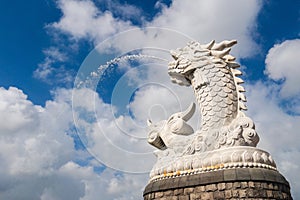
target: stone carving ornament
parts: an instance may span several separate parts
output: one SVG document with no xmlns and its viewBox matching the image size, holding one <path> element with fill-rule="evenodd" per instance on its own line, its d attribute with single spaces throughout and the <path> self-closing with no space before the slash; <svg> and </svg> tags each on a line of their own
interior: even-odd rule
<svg viewBox="0 0 300 200">
<path fill-rule="evenodd" d="M 186 47 L 170 51 L 174 61 L 170 62 L 168 68 L 168 72 L 173 82 L 180 85 L 192 87 L 201 113 L 201 129 L 195 131 L 187 122 L 193 115 L 195 111 L 195 105 L 193 102 L 186 111 L 173 114 L 166 120 L 157 123 L 153 123 L 148 119 L 149 132 L 148 142 L 159 150 L 154 152 L 158 159 L 151 172 L 150 176 L 152 181 L 157 179 L 183 175 L 189 173 L 200 173 L 204 171 L 221 169 L 231 167 L 262 167 L 276 170 L 276 166 L 270 155 L 266 152 L 256 148 L 259 138 L 252 120 L 242 112 L 247 109 L 245 105 L 246 99 L 244 94 L 245 90 L 241 85 L 243 81 L 239 76 L 243 74 L 237 69 L 241 66 L 236 62 L 234 57 L 229 54 L 231 47 L 238 42 L 235 40 L 219 42 L 211 41 L 209 44 L 203 45 L 195 41 L 188 43 Z"/>
</svg>

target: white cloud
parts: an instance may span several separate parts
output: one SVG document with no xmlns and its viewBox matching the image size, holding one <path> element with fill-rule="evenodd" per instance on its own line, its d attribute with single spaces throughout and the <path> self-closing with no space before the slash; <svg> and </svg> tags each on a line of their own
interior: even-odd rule
<svg viewBox="0 0 300 200">
<path fill-rule="evenodd" d="M 50 84 L 54 84 L 53 81 L 54 79 L 56 84 L 63 83 L 71 83 L 73 80 L 74 72 L 71 70 L 66 70 L 63 64 L 64 62 L 68 61 L 68 59 L 67 55 L 59 50 L 59 48 L 55 47 L 51 47 L 49 48 L 44 50 L 43 52 L 45 56 L 45 58 L 43 62 L 38 64 L 38 68 L 32 73 L 34 77 L 43 81 Z"/>
<path fill-rule="evenodd" d="M 112 168 L 127 172 L 137 173 L 146 172 L 150 170 L 154 160 L 154 156 L 152 154 L 151 147 L 147 145 L 146 138 L 145 126 L 141 127 L 137 125 L 131 117 L 127 115 L 114 116 L 114 107 L 112 107 L 108 104 L 103 103 L 103 101 L 97 97 L 99 95 L 91 90 L 83 89 L 74 91 L 73 96 L 73 109 L 75 112 L 74 118 L 78 132 L 82 139 L 82 140 L 92 154 L 97 159 L 106 165 Z M 86 110 L 84 101 L 85 102 L 89 102 Z"/>
<path fill-rule="evenodd" d="M 46 200 L 53 199 L 95 199 L 96 195 L 108 199 L 126 199 L 127 196 L 132 199 L 137 199 L 140 194 L 135 191 L 141 191 L 147 180 L 148 175 L 135 175 L 125 174 L 110 169 L 106 169 L 102 172 L 96 173 L 93 167 L 102 166 L 98 163 L 86 159 L 91 156 L 74 148 L 74 142 L 71 136 L 74 134 L 71 96 L 72 98 L 72 90 L 60 89 L 53 92 L 54 100 L 47 101 L 45 107 L 36 106 L 28 100 L 26 95 L 19 89 L 12 87 L 8 89 L 0 88 L 0 115 L 3 119 L 1 124 L 0 147 L 0 178 L 1 191 L 0 194 L 0 199 L 42 199 Z M 90 111 L 89 104 L 82 104 L 83 108 Z M 77 161 L 87 163 L 85 167 L 74 162 Z M 96 102 L 101 103 L 100 99 L 96 98 Z M 127 186 L 132 188 L 134 190 L 127 190 Z M 95 122 L 88 125 L 95 126 Z M 123 187 L 115 188 L 116 185 Z M 118 188 L 122 193 L 118 193 Z"/>
<path fill-rule="evenodd" d="M 27 100 L 27 96 L 20 90 L 16 88 L 11 87 L 7 90 L 1 87 L 0 90 L 1 95 L 0 96 L 0 112 L 4 114 L 0 114 L 0 132 L 2 136 L 8 135 L 26 130 L 28 131 L 28 124 L 38 124 L 35 120 L 37 117 L 36 115 L 43 111 L 43 108 L 39 106 L 34 106 L 31 102 Z"/>
<path fill-rule="evenodd" d="M 88 0 L 79 1 L 75 0 L 59 0 L 58 7 L 62 10 L 63 15 L 59 22 L 56 22 L 50 25 L 54 28 L 63 32 L 70 35 L 73 39 L 86 39 L 91 41 L 98 42 L 113 34 L 117 33 L 118 31 L 122 31 L 131 27 L 131 22 L 119 20 L 113 17 L 111 11 L 105 11 L 103 12 L 98 9 L 92 1 Z"/>
<path fill-rule="evenodd" d="M 35 106 L 28 100 L 26 95 L 20 90 L 16 88 L 11 87 L 7 90 L 1 88 L 0 92 L 2 97 L 1 104 L 6 105 L 5 109 L 1 109 L 1 117 L 3 117 L 1 128 L 1 150 L 2 158 L 6 161 L 0 162 L 6 164 L 8 168 L 6 169 L 9 174 L 20 174 L 33 173 L 42 174 L 58 167 L 63 162 L 74 154 L 73 150 L 73 140 L 64 132 L 68 130 L 72 117 L 70 110 L 70 105 L 63 102 L 47 101 L 45 107 Z"/>
<path fill-rule="evenodd" d="M 149 22 L 149 25 L 175 29 L 194 38 L 202 43 L 211 41 L 213 38 L 217 41 L 221 41 L 225 39 L 238 39 L 239 45 L 232 52 L 239 57 L 246 57 L 254 54 L 257 48 L 257 44 L 252 39 L 251 34 L 255 29 L 255 21 L 258 13 L 261 7 L 261 3 L 258 1 L 247 1 L 245 2 L 233 0 L 229 1 L 186 1 L 174 0 L 169 8 L 164 8 L 161 13 L 151 22 Z"/>
<path fill-rule="evenodd" d="M 299 189 L 300 185 L 299 184 L 300 174 L 298 173 L 300 164 L 300 150 L 298 142 L 300 139 L 299 131 L 300 127 L 300 117 L 287 114 L 284 110 L 279 107 L 280 99 L 278 93 L 278 87 L 269 82 L 258 82 L 253 85 L 247 85 L 246 90 L 247 88 L 248 105 L 249 109 L 248 113 L 253 119 L 256 125 L 256 128 L 260 137 L 259 148 L 263 149 L 268 151 L 276 162 L 280 172 L 287 178 L 291 185 L 293 196 L 296 200 L 300 196 Z"/>
<path fill-rule="evenodd" d="M 59 50 L 57 47 L 51 47 L 47 49 L 46 49 L 43 51 L 44 55 L 53 60 L 62 62 L 67 60 L 67 55 Z"/>
<path fill-rule="evenodd" d="M 123 4 L 122 4 L 117 1 L 107 1 L 108 6 L 108 10 L 113 11 L 114 16 L 118 16 L 118 18 L 125 20 L 130 20 L 142 21 L 143 19 L 142 13 L 143 11 L 139 8 L 133 5 L 131 5 L 126 2 Z"/>
<path fill-rule="evenodd" d="M 51 65 L 52 65 L 53 61 L 48 58 L 45 58 L 44 62 L 39 64 L 37 69 L 34 71 L 33 76 L 38 79 L 47 81 L 50 75 L 53 73 L 54 69 Z"/>
<path fill-rule="evenodd" d="M 47 101 L 45 107 L 36 106 L 30 102 L 22 91 L 11 86 L 8 90 L 1 88 L 0 91 L 2 109 L 0 111 L 0 116 L 4 118 L 1 121 L 0 149 L 1 174 L 7 174 L 8 180 L 1 180 L 1 185 L 9 185 L 10 187 L 0 192 L 0 197 L 4 199 L 37 199 L 44 188 L 55 183 L 52 176 L 55 176 L 56 170 L 68 160 L 74 158 L 75 154 L 73 140 L 70 136 L 66 135 L 72 116 L 70 110 L 70 106 L 64 102 L 56 101 Z"/>
<path fill-rule="evenodd" d="M 265 73 L 272 79 L 276 80 L 280 80 L 284 83 L 280 92 L 282 98 L 287 98 L 298 96 L 299 98 L 300 88 L 300 83 L 299 79 L 300 73 L 300 55 L 299 51 L 300 47 L 300 39 L 296 39 L 292 40 L 287 40 L 279 44 L 274 45 L 269 51 L 266 60 L 266 68 Z"/>
</svg>

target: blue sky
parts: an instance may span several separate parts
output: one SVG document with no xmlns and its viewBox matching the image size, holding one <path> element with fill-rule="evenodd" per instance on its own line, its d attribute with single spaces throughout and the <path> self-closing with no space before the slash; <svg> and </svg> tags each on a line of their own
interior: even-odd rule
<svg viewBox="0 0 300 200">
<path fill-rule="evenodd" d="M 171 58 L 168 54 L 168 50 L 182 46 L 192 38 L 203 44 L 211 40 L 238 39 L 238 44 L 233 48 L 232 53 L 242 65 L 249 110 L 247 113 L 256 123 L 261 139 L 259 147 L 268 151 L 274 157 L 279 169 L 291 183 L 294 199 L 300 198 L 299 170 L 300 162 L 299 131 L 300 125 L 300 59 L 300 1 L 225 1 L 178 1 L 156 0 L 146 1 L 60 0 L 32 0 L 15 2 L 4 0 L 0 2 L 0 23 L 2 24 L 0 34 L 0 144 L 0 199 L 25 199 L 17 195 L 22 191 L 27 199 L 93 199 L 100 195 L 108 199 L 139 199 L 148 178 L 148 172 L 155 160 L 152 156 L 152 149 L 145 140 L 146 132 L 144 121 L 150 117 L 156 122 L 187 106 L 194 98 L 190 90 L 171 84 L 164 67 Z M 77 84 L 81 73 L 86 73 L 85 79 L 92 72 L 96 73 L 94 85 L 85 90 L 80 87 L 73 91 L 73 86 Z M 126 59 L 117 61 L 113 66 L 105 63 L 118 56 Z M 149 57 L 125 57 L 137 52 Z M 197 119 L 193 118 L 191 123 L 197 127 Z M 104 65 L 102 71 L 97 68 Z M 29 187 L 28 182 L 34 183 Z"/>
</svg>

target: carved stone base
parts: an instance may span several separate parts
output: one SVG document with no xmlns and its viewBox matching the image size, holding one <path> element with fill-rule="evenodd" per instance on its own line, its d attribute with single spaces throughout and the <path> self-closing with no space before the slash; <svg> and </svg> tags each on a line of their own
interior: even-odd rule
<svg viewBox="0 0 300 200">
<path fill-rule="evenodd" d="M 259 149 L 255 147 L 243 146 L 239 146 L 235 147 L 232 147 L 199 153 L 191 155 L 186 155 L 178 157 L 173 157 L 167 154 L 167 156 L 163 155 L 169 150 L 161 151 L 159 153 L 157 162 L 154 166 L 150 173 L 150 182 L 166 178 L 174 177 L 193 174 L 206 172 L 216 170 L 235 168 L 264 168 L 274 170 L 276 170 L 276 165 L 274 161 L 271 157 L 269 153 L 263 150 Z"/>
<path fill-rule="evenodd" d="M 261 168 L 236 168 L 234 169 L 227 169 L 202 173 L 198 174 L 182 176 L 173 178 L 168 178 L 151 182 L 146 187 L 144 191 L 144 200 L 197 200 L 212 199 L 216 200 L 233 199 L 279 199 L 292 200 L 289 183 L 287 181 L 278 171 Z"/>
</svg>

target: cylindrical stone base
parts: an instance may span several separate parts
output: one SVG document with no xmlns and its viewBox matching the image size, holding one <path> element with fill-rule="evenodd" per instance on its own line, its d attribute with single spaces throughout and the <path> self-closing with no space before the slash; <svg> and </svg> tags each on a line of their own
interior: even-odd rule
<svg viewBox="0 0 300 200">
<path fill-rule="evenodd" d="M 240 199 L 281 199 L 292 200 L 289 183 L 286 180 L 278 171 L 260 168 L 237 168 L 235 169 L 228 169 L 190 175 L 180 176 L 177 177 L 164 179 L 149 183 L 146 187 L 144 193 L 144 200 L 200 200 L 220 200 L 229 199 L 227 200 Z"/>
</svg>

